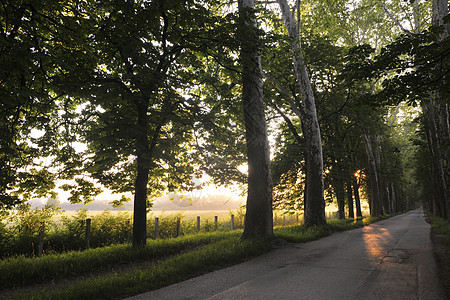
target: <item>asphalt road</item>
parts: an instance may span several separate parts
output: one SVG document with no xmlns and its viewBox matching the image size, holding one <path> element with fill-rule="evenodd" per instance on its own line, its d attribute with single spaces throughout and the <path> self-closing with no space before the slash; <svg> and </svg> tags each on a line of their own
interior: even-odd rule
<svg viewBox="0 0 450 300">
<path fill-rule="evenodd" d="M 432 300 L 447 299 L 439 282 L 430 239 L 430 226 L 425 222 L 422 208 L 358 229 L 334 234 L 316 241 L 300 244 L 293 244 L 276 250 L 247 262 L 201 276 L 157 290 L 129 298 L 134 300 L 143 299 L 300 299 L 417 299 Z"/>
</svg>

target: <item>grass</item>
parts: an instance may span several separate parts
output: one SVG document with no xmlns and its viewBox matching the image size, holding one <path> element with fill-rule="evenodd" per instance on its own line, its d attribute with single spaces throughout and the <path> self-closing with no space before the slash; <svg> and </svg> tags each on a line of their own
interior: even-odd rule
<svg viewBox="0 0 450 300">
<path fill-rule="evenodd" d="M 0 261 L 0 289 L 28 285 L 36 283 L 47 283 L 59 279 L 71 279 L 71 283 L 62 286 L 56 285 L 51 288 L 31 293 L 17 293 L 13 296 L 18 299 L 107 299 L 124 297 L 163 287 L 210 271 L 241 262 L 270 251 L 271 247 L 269 241 L 260 240 L 248 241 L 240 241 L 242 231 L 238 231 L 203 233 L 165 240 L 150 240 L 145 248 L 136 250 L 126 245 L 119 245 L 79 252 L 73 252 L 62 254 L 49 255 L 39 258 L 28 258 L 22 257 Z M 299 225 L 274 228 L 276 237 L 294 243 L 316 240 L 335 232 L 358 228 L 385 218 L 381 217 L 375 218 L 371 217 L 356 221 L 350 220 L 328 220 L 327 226 L 315 226 L 309 228 Z M 134 265 L 117 272 L 120 266 Z M 107 272 L 99 274 L 102 270 Z"/>
<path fill-rule="evenodd" d="M 278 227 L 274 229 L 275 234 L 277 237 L 293 243 L 301 243 L 319 239 L 320 238 L 327 236 L 334 232 L 344 231 L 359 228 L 390 217 L 394 215 L 383 215 L 385 216 L 373 217 L 369 216 L 355 220 L 351 219 L 338 220 L 336 219 L 327 220 L 327 225 L 323 226 L 312 226 L 307 228 L 302 225 L 291 226 L 283 227 Z"/>
<path fill-rule="evenodd" d="M 70 287 L 52 290 L 45 290 L 37 294 L 26 294 L 16 297 L 21 299 L 107 299 L 136 294 L 178 282 L 189 277 L 232 264 L 244 261 L 248 259 L 264 253 L 270 250 L 269 242 L 261 241 L 241 241 L 239 236 L 232 236 L 224 240 L 212 243 L 195 251 L 186 253 L 167 259 L 144 270 L 137 269 L 121 274 L 114 274 L 94 279 L 81 280 Z"/>
<path fill-rule="evenodd" d="M 448 246 L 450 246 L 450 223 L 446 220 L 442 218 L 438 217 L 433 214 L 429 212 L 427 212 L 427 217 L 431 220 L 430 224 L 435 234 L 443 235 L 443 242 Z"/>
<path fill-rule="evenodd" d="M 203 233 L 171 239 L 157 240 L 149 240 L 146 247 L 139 249 L 134 249 L 129 245 L 117 245 L 100 248 L 92 249 L 82 252 L 76 252 L 74 251 L 62 254 L 56 254 L 48 255 L 38 258 L 19 257 L 0 261 L 0 289 L 8 288 L 38 283 L 56 279 L 72 277 L 111 269 L 120 266 L 135 262 L 160 259 L 173 255 L 224 239 L 239 236 L 239 231 L 232 232 L 217 232 L 213 234 L 205 234 Z"/>
</svg>

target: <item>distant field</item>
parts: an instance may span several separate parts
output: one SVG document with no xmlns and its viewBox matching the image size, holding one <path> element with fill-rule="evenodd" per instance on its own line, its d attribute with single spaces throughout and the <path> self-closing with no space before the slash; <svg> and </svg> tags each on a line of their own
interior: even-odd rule
<svg viewBox="0 0 450 300">
<path fill-rule="evenodd" d="M 237 210 L 186 210 L 172 211 L 156 210 L 148 212 L 148 218 L 176 215 L 180 214 L 186 219 L 193 219 L 199 216 L 203 218 L 213 218 L 218 215 L 219 219 L 226 217 L 230 217 L 232 211 L 235 215 Z M 71 217 L 77 214 L 77 211 L 65 211 L 57 216 L 59 217 L 64 216 Z M 106 211 L 88 210 L 88 216 L 92 216 L 91 217 L 99 215 Z M 133 212 L 131 211 L 115 211 L 111 210 L 110 213 L 115 214 L 129 214 L 131 219 Z M 326 207 L 326 212 L 336 212 L 337 208 L 333 205 Z M 284 213 L 281 211 L 274 211 L 274 218 L 276 214 L 276 216 L 281 217 Z M 368 209 L 363 210 L 363 215 L 368 215 L 369 213 Z M 299 215 L 301 215 L 304 213 L 300 210 Z"/>
<path fill-rule="evenodd" d="M 154 211 L 151 211 L 147 214 L 159 216 L 160 214 L 167 215 L 179 214 L 180 213 L 186 216 L 198 216 L 196 215 L 204 216 L 227 215 L 231 214 L 229 210 L 216 210 L 218 211 L 210 210 L 194 210 L 186 211 L 182 210 L 178 211 L 173 211 L 158 210 Z M 92 210 L 88 210 L 88 214 L 92 216 L 98 215 L 104 213 L 105 211 Z M 110 210 L 111 213 L 116 214 L 128 214 L 132 215 L 134 213 L 131 211 L 116 211 Z M 65 211 L 60 215 L 69 216 L 77 215 L 77 211 Z"/>
<path fill-rule="evenodd" d="M 214 216 L 218 216 L 219 220 L 226 217 L 229 218 L 230 216 L 230 211 L 226 210 L 211 211 L 211 210 L 195 210 L 185 211 L 182 210 L 178 211 L 152 211 L 148 213 L 148 218 L 161 217 L 181 214 L 186 219 L 193 219 L 199 216 L 203 218 L 212 218 L 213 220 Z M 61 216 L 71 217 L 76 215 L 78 211 L 65 211 L 59 215 L 55 218 L 61 218 Z M 101 214 L 106 211 L 100 211 L 90 210 L 87 212 L 88 216 L 93 217 Z M 109 211 L 110 213 L 115 214 L 128 214 L 131 218 L 134 212 L 131 211 Z"/>
</svg>

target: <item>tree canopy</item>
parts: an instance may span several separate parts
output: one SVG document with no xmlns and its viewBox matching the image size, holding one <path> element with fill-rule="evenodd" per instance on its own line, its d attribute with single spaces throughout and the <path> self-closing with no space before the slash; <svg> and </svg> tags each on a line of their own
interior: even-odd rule
<svg viewBox="0 0 450 300">
<path fill-rule="evenodd" d="M 249 10 L 243 10 L 228 1 L 202 0 L 147 1 L 143 0 L 75 1 L 5 1 L 0 6 L 0 195 L 0 210 L 7 210 L 31 199 L 55 195 L 58 186 L 72 193 L 68 200 L 74 203 L 90 203 L 104 188 L 119 194 L 112 202 L 116 205 L 129 200 L 124 195 L 131 193 L 134 198 L 134 246 L 144 245 L 146 236 L 146 214 L 154 198 L 165 193 L 200 188 L 192 180 L 208 174 L 214 184 L 246 184 L 251 176 L 238 170 L 247 161 L 252 168 L 269 157 L 268 143 L 254 148 L 252 134 L 269 130 L 271 148 L 271 175 L 265 179 L 264 188 L 253 189 L 269 200 L 246 207 L 253 213 L 269 202 L 264 219 L 250 218 L 248 222 L 271 227 L 271 198 L 274 207 L 292 213 L 304 209 L 306 225 L 325 224 L 324 203 L 337 203 L 340 218 L 353 214 L 353 204 L 361 214 L 360 192 L 373 215 L 402 211 L 421 202 L 445 218 L 450 213 L 448 148 L 449 124 L 448 115 L 450 50 L 448 1 L 436 0 L 430 5 L 428 1 L 323 0 L 238 2 Z M 257 83 L 260 105 L 253 107 L 246 97 L 249 83 Z M 251 154 L 261 148 L 268 150 L 251 164 Z M 252 27 L 241 18 L 244 12 L 252 16 Z M 248 127 L 257 115 L 259 127 Z M 250 66 L 253 59 L 259 67 Z"/>
</svg>

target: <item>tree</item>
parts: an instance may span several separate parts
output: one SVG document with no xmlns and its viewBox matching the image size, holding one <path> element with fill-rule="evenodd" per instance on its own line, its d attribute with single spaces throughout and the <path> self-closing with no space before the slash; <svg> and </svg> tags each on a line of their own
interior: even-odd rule
<svg viewBox="0 0 450 300">
<path fill-rule="evenodd" d="M 306 150 L 306 176 L 304 206 L 304 222 L 306 226 L 319 225 L 326 224 L 324 194 L 322 144 L 314 96 L 306 66 L 302 53 L 300 41 L 300 25 L 297 21 L 293 19 L 294 13 L 292 13 L 286 0 L 276 0 L 279 5 L 284 23 L 291 41 L 291 47 L 293 64 L 298 86 L 301 96 L 302 105 L 300 118 L 302 123 L 302 131 L 305 138 Z M 300 15 L 299 7 L 296 12 Z"/>
<path fill-rule="evenodd" d="M 447 147 L 448 135 L 448 109 L 445 100 L 448 96 L 448 86 L 445 82 L 448 71 L 448 54 L 449 42 L 446 36 L 447 27 L 442 25 L 446 14 L 447 1 L 434 1 L 433 6 L 434 15 L 432 27 L 428 30 L 422 30 L 418 25 L 416 30 L 403 30 L 404 34 L 395 41 L 385 47 L 377 58 L 371 71 L 372 75 L 382 79 L 382 89 L 375 98 L 380 103 L 388 103 L 397 105 L 401 101 L 405 100 L 412 105 L 421 104 L 424 118 L 419 119 L 425 122 L 421 128 L 425 134 L 430 155 L 430 169 L 432 174 L 434 190 L 434 202 L 431 206 L 442 216 L 446 216 L 448 197 L 448 179 L 446 175 L 446 161 L 448 161 Z M 420 18 L 418 1 L 411 2 L 414 12 L 414 24 L 427 24 Z M 397 198 L 398 193 L 390 193 Z"/>
<path fill-rule="evenodd" d="M 201 50 L 208 47 L 208 31 L 216 21 L 202 3 L 195 1 L 160 1 L 144 2 L 114 1 L 93 4 L 92 10 L 97 13 L 86 21 L 85 26 L 91 26 L 91 32 L 83 47 L 89 48 L 96 63 L 93 68 L 89 65 L 79 67 L 85 75 L 82 79 L 73 75 L 76 70 L 67 73 L 64 84 L 59 87 L 63 91 L 68 82 L 74 88 L 69 91 L 72 95 L 86 100 L 81 115 L 85 117 L 82 123 L 76 125 L 81 138 L 87 145 L 84 161 L 78 168 L 79 176 L 88 174 L 99 183 L 118 193 L 134 192 L 133 246 L 140 247 L 146 244 L 146 217 L 150 199 L 163 191 L 188 190 L 195 188 L 191 180 L 199 174 L 194 145 L 194 129 L 201 113 L 201 98 L 182 93 L 196 83 L 195 68 L 203 68 Z M 80 180 L 66 189 L 82 190 L 85 182 Z"/>
<path fill-rule="evenodd" d="M 382 211 L 380 190 L 379 175 L 378 177 L 377 165 L 370 136 L 367 134 L 363 134 L 365 141 L 366 151 L 368 159 L 369 180 L 369 185 L 371 192 L 371 196 L 369 204 L 372 216 L 378 216 L 382 215 Z"/>
<path fill-rule="evenodd" d="M 240 20 L 239 27 L 239 37 L 241 44 L 241 53 L 240 58 L 242 66 L 242 97 L 246 134 L 248 165 L 248 190 L 244 231 L 242 237 L 244 239 L 257 238 L 273 238 L 272 196 L 272 182 L 270 170 L 270 154 L 264 110 L 262 75 L 261 69 L 259 49 L 260 44 L 259 41 L 253 0 L 238 0 Z"/>
</svg>

